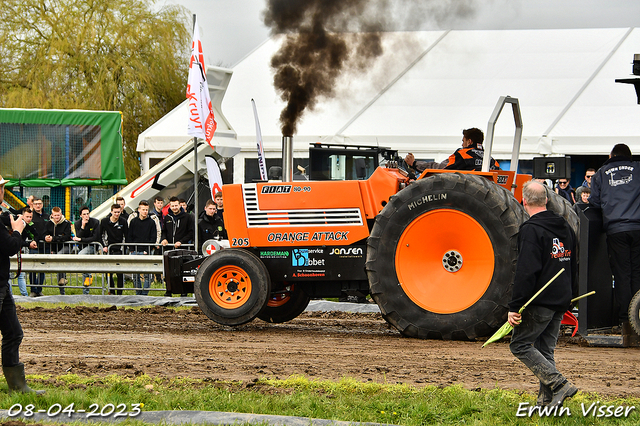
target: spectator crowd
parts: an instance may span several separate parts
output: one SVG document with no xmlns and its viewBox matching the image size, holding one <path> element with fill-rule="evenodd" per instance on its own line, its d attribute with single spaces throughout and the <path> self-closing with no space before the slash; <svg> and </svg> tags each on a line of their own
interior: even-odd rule
<svg viewBox="0 0 640 426">
<path fill-rule="evenodd" d="M 157 196 L 151 201 L 140 201 L 134 212 L 128 213 L 125 209 L 124 197 L 117 197 L 107 216 L 99 219 L 91 217 L 89 207 L 84 206 L 79 209 L 80 218 L 73 223 L 66 219 L 60 207 L 51 207 L 49 215 L 45 211 L 45 203 L 42 198 L 31 195 L 26 198 L 26 206 L 17 210 L 3 202 L 1 206 L 12 214 L 22 214 L 27 224 L 22 234 L 23 242 L 23 253 L 36 254 L 122 255 L 126 254 L 137 255 L 160 254 L 166 249 L 194 246 L 195 215 L 188 210 L 187 201 L 171 196 L 166 207 L 163 197 Z M 198 241 L 202 243 L 211 239 L 220 240 L 228 238 L 224 226 L 222 192 L 217 192 L 212 200 L 208 200 L 204 209 L 198 215 Z M 17 278 L 19 291 L 22 296 L 41 297 L 46 278 L 44 272 L 29 272 L 30 292 L 27 291 L 27 274 L 21 272 Z M 131 278 L 137 295 L 148 295 L 151 282 L 163 280 L 160 275 L 134 273 Z M 121 273 L 108 274 L 109 294 L 121 295 L 125 284 L 125 275 Z M 90 272 L 82 272 L 83 294 L 89 294 L 94 280 Z M 65 287 L 69 282 L 65 273 L 57 273 L 57 283 L 61 294 L 65 295 Z M 165 292 L 165 296 L 171 296 L 171 292 Z"/>
</svg>

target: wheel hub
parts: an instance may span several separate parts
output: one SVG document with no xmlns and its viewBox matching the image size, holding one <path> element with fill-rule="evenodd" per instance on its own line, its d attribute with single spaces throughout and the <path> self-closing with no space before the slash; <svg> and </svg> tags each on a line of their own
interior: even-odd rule
<svg viewBox="0 0 640 426">
<path fill-rule="evenodd" d="M 227 288 L 226 291 L 228 292 L 234 293 L 238 290 L 238 282 L 234 280 L 230 280 L 227 284 Z"/>
<path fill-rule="evenodd" d="M 453 273 L 458 271 L 462 266 L 463 262 L 462 255 L 458 251 L 454 250 L 448 250 L 444 255 L 442 259 L 442 263 L 444 268 L 448 271 Z"/>
</svg>

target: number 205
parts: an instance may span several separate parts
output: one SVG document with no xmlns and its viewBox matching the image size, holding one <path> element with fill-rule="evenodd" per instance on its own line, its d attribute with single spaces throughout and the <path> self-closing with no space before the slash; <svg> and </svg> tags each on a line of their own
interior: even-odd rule
<svg viewBox="0 0 640 426">
<path fill-rule="evenodd" d="M 235 247 L 240 246 L 249 246 L 249 239 L 247 238 L 234 238 L 232 239 L 232 243 L 231 245 Z"/>
</svg>

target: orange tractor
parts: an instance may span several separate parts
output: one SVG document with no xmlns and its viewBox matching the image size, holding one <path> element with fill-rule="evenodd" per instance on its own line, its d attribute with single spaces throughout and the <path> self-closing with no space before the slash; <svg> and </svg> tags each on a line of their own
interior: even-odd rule
<svg viewBox="0 0 640 426">
<path fill-rule="evenodd" d="M 171 280 L 193 281 L 197 304 L 209 318 L 221 324 L 233 326 L 246 323 L 256 318 L 275 324 L 291 320 L 304 311 L 311 298 L 339 297 L 344 294 L 370 295 L 378 305 L 384 318 L 407 337 L 467 340 L 489 335 L 505 321 L 515 271 L 518 230 L 527 215 L 520 203 L 522 184 L 532 177 L 511 171 L 474 172 L 426 170 L 413 182 L 398 164 L 389 161 L 386 167 L 377 167 L 367 180 L 270 182 L 224 185 L 225 221 L 231 248 L 218 251 L 207 257 L 173 254 L 174 261 L 171 267 L 165 262 L 165 275 Z M 577 230 L 577 218 L 567 203 L 550 190 L 550 207 L 570 219 Z M 518 148 L 521 131 L 516 98 L 501 98 L 493 123 L 505 103 L 512 103 L 516 118 L 516 137 Z M 493 128 L 490 121 L 486 147 L 488 157 Z M 517 164 L 517 152 L 515 148 L 512 164 Z"/>
</svg>

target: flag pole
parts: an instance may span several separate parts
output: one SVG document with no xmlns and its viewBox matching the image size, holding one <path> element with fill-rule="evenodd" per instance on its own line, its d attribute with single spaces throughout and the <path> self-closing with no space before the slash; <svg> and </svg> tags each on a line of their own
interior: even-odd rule
<svg viewBox="0 0 640 426">
<path fill-rule="evenodd" d="M 193 140 L 194 162 L 194 249 L 198 251 L 199 238 L 198 237 L 198 226 L 199 208 L 198 203 L 199 199 L 198 188 L 198 166 L 197 141 L 197 137 L 194 136 Z M 193 29 L 195 32 L 196 18 L 196 14 L 193 14 Z M 205 64 L 202 64 L 204 69 L 206 75 L 206 68 Z"/>
</svg>

